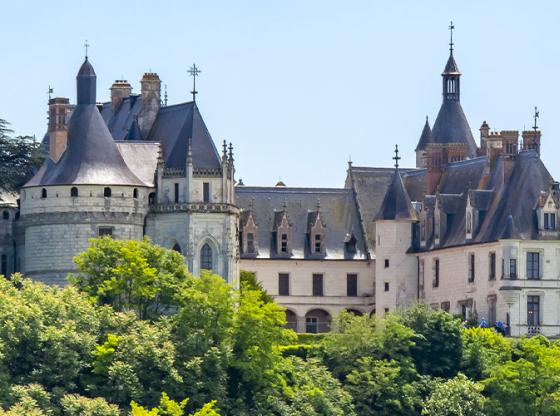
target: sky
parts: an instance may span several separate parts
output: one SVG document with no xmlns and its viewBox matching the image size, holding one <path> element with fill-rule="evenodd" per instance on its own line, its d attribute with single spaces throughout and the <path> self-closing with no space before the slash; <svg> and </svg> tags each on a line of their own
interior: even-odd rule
<svg viewBox="0 0 560 416">
<path fill-rule="evenodd" d="M 17 134 L 43 136 L 46 131 L 47 91 L 50 84 L 56 96 L 75 98 L 75 76 L 83 60 L 85 40 L 90 44 L 89 56 L 97 74 L 98 100 L 108 101 L 111 82 L 124 77 L 139 93 L 139 80 L 144 72 L 157 72 L 168 90 L 169 104 L 191 100 L 192 81 L 186 70 L 194 62 L 203 70 L 197 81 L 197 102 L 217 147 L 224 139 L 234 143 L 236 174 L 247 185 L 273 185 L 280 179 L 289 186 L 324 187 L 343 187 L 348 159 L 356 166 L 391 166 L 395 143 L 401 150 L 401 166 L 415 166 L 415 149 L 426 115 L 433 124 L 441 103 L 441 73 L 448 57 L 449 21 L 454 20 L 455 57 L 462 73 L 461 102 L 476 141 L 483 119 L 497 130 L 519 130 L 532 127 L 534 107 L 539 106 L 543 159 L 554 178 L 559 178 L 560 125 L 557 98 L 560 88 L 560 3 L 556 1 L 410 1 L 331 1 L 327 0 L 237 1 L 127 1 L 21 1 L 3 3 L 0 30 L 0 78 L 2 82 L 0 117 L 9 121 Z"/>
</svg>

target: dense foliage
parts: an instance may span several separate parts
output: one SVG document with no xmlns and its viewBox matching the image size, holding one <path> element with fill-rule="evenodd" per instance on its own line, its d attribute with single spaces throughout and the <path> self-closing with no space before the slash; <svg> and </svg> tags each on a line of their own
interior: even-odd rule
<svg viewBox="0 0 560 416">
<path fill-rule="evenodd" d="M 40 153 L 40 143 L 36 142 L 32 137 L 26 136 L 13 136 L 13 132 L 9 127 L 9 123 L 0 118 L 0 189 L 11 191 L 15 191 L 29 180 L 40 166 L 42 162 L 42 158 Z"/>
<path fill-rule="evenodd" d="M 252 274 L 242 273 L 241 286 L 237 291 L 218 276 L 207 273 L 196 279 L 187 272 L 181 255 L 143 241 L 119 241 L 105 238 L 93 240 L 90 248 L 76 259 L 80 272 L 70 278 L 73 284 L 61 289 L 35 283 L 16 274 L 10 280 L 0 279 L 0 415 L 173 416 L 265 415 L 292 416 L 410 416 L 453 416 L 560 415 L 560 342 L 538 337 L 510 341 L 489 328 L 466 328 L 449 314 L 419 305 L 381 319 L 344 313 L 335 318 L 332 332 L 321 336 L 299 335 L 285 329 L 285 311 L 265 293 Z"/>
</svg>

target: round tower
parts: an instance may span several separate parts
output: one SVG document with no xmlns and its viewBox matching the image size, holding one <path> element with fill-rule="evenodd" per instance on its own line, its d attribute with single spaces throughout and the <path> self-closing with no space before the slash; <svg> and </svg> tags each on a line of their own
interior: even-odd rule
<svg viewBox="0 0 560 416">
<path fill-rule="evenodd" d="M 120 239 L 142 239 L 144 220 L 148 210 L 148 196 L 151 190 L 150 186 L 142 181 L 129 169 L 117 147 L 96 105 L 96 74 L 87 57 L 77 76 L 77 104 L 69 121 L 67 147 L 57 162 L 47 159 L 37 173 L 24 187 L 21 193 L 21 216 L 25 229 L 25 247 L 23 271 L 27 276 L 50 283 L 65 284 L 67 274 L 75 271 L 74 257 L 89 247 L 89 238 L 107 235 Z"/>
</svg>

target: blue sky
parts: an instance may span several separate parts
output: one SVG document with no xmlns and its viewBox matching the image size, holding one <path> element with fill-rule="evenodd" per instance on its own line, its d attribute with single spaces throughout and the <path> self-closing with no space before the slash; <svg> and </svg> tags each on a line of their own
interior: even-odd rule
<svg viewBox="0 0 560 416">
<path fill-rule="evenodd" d="M 232 141 L 235 147 L 237 174 L 248 185 L 273 185 L 280 178 L 290 186 L 343 186 L 348 157 L 358 166 L 390 166 L 394 143 L 401 147 L 404 166 L 414 166 L 414 149 L 427 114 L 433 123 L 441 101 L 441 73 L 448 55 L 448 20 L 455 21 L 456 60 L 462 73 L 461 100 L 475 138 L 484 119 L 495 129 L 522 129 L 531 126 L 534 105 L 540 108 L 544 160 L 555 179 L 560 176 L 560 165 L 555 157 L 560 150 L 557 96 L 560 91 L 559 3 L 552 1 L 531 2 L 523 1 L 230 1 L 20 1 L 3 4 L 0 32 L 2 94 L 0 117 L 9 120 L 18 134 L 35 134 L 41 138 L 46 129 L 47 87 L 54 86 L 55 96 L 75 97 L 75 75 L 83 59 L 83 45 L 86 38 L 91 45 L 90 58 L 98 75 L 98 99 L 108 100 L 111 81 L 123 77 L 129 80 L 138 93 L 140 76 L 148 70 L 156 71 L 168 87 L 169 104 L 190 100 L 191 80 L 185 70 L 195 61 L 203 71 L 198 81 L 198 103 L 215 142 Z"/>
</svg>

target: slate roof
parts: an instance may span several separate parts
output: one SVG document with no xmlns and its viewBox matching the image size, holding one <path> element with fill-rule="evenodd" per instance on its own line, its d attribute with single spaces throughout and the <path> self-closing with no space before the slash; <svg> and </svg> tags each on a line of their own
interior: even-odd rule
<svg viewBox="0 0 560 416">
<path fill-rule="evenodd" d="M 431 137 L 434 143 L 464 143 L 467 148 L 467 155 L 471 158 L 477 157 L 477 146 L 472 134 L 471 130 L 459 100 L 450 100 L 444 99 L 432 129 Z"/>
<path fill-rule="evenodd" d="M 158 152 L 161 144 L 155 142 L 137 141 L 118 141 L 116 143 L 118 148 L 126 163 L 139 179 L 145 184 L 150 187 L 155 187 L 155 175 L 157 164 Z"/>
<path fill-rule="evenodd" d="M 428 119 L 426 115 L 426 120 L 419 140 L 416 148 L 415 151 L 422 150 L 424 150 L 429 143 L 433 143 L 432 136 L 432 132 Z"/>
<path fill-rule="evenodd" d="M 104 103 L 102 109 L 103 118 L 115 140 L 136 140 L 157 141 L 162 143 L 164 160 L 166 168 L 173 168 L 184 169 L 186 164 L 187 147 L 189 138 L 192 138 L 193 165 L 194 169 L 221 169 L 221 159 L 196 103 L 190 102 L 161 107 L 149 134 L 147 137 L 141 137 L 137 120 L 142 104 L 142 96 L 132 95 L 124 99 L 114 113 L 111 102 Z"/>
<path fill-rule="evenodd" d="M 96 77 L 90 62 L 86 59 L 79 71 L 77 78 L 77 89 L 78 103 L 71 116 L 68 129 L 68 143 L 65 151 L 56 164 L 49 157 L 44 163 L 35 176 L 24 187 L 34 186 L 84 184 L 146 186 L 143 182 L 128 168 L 95 103 L 95 89 Z"/>
<path fill-rule="evenodd" d="M 461 74 L 459 70 L 458 66 L 454 58 L 453 53 L 451 53 L 445 66 L 444 71 L 442 75 L 459 75 Z"/>
<path fill-rule="evenodd" d="M 17 202 L 18 196 L 18 194 L 14 192 L 3 190 L 5 189 L 0 189 L 0 207 L 16 208 L 18 206 Z"/>
<path fill-rule="evenodd" d="M 411 202 L 402 180 L 399 170 L 395 169 L 392 175 L 391 180 L 376 218 L 376 220 L 411 220 L 416 219 L 416 214 L 412 206 Z"/>
<path fill-rule="evenodd" d="M 284 204 L 291 225 L 292 241 L 292 254 L 291 259 L 301 259 L 318 258 L 311 255 L 308 238 L 308 231 L 309 223 L 317 211 L 317 200 L 320 204 L 320 216 L 325 228 L 324 240 L 326 247 L 326 254 L 323 258 L 327 260 L 360 259 L 364 260 L 368 258 L 359 220 L 358 212 L 352 189 L 306 188 L 278 187 L 260 187 L 242 186 L 236 188 L 236 201 L 238 206 L 244 210 L 242 216 L 246 222 L 248 215 L 248 209 L 252 209 L 253 218 L 258 228 L 257 238 L 258 246 L 258 258 L 282 258 L 277 252 L 273 234 L 276 225 L 282 218 Z M 353 235 L 356 240 L 356 253 L 348 252 L 345 242 L 349 241 Z"/>
</svg>

